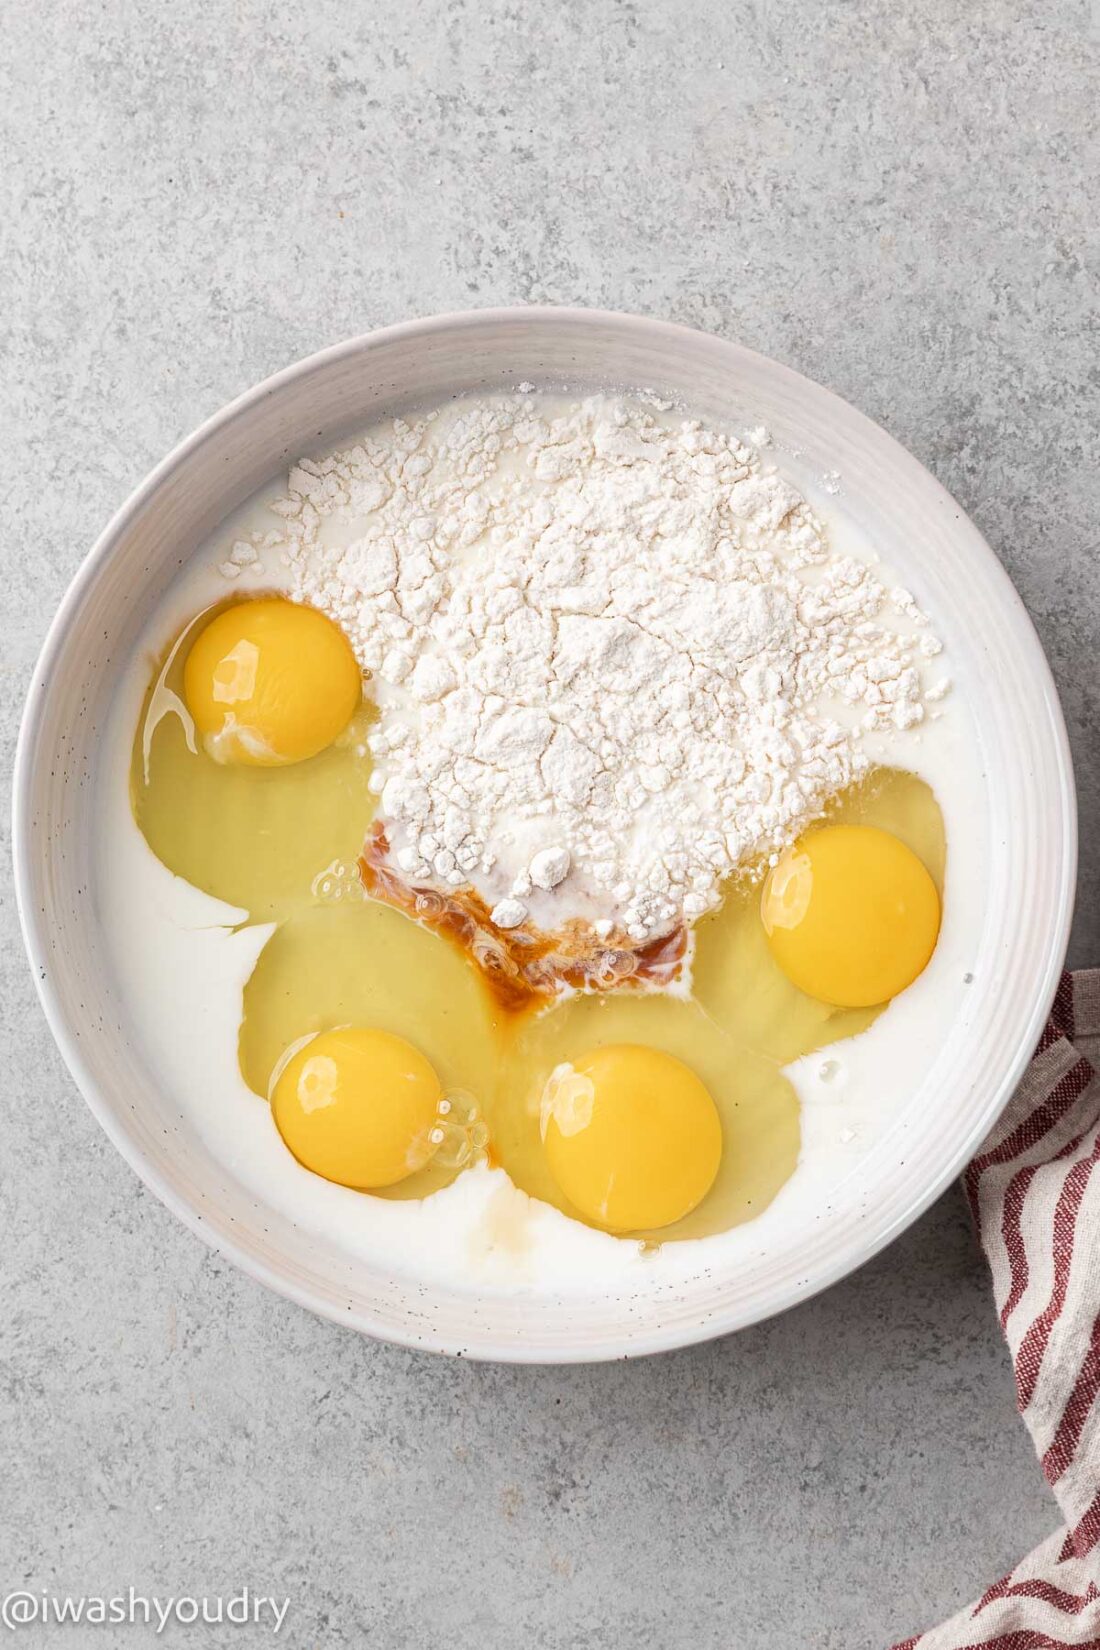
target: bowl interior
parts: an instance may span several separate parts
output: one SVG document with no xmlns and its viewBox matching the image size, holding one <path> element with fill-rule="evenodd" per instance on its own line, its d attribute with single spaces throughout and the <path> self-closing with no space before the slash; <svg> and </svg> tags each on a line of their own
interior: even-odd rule
<svg viewBox="0 0 1100 1650">
<path fill-rule="evenodd" d="M 948 494 L 883 431 L 822 388 L 736 345 L 662 323 L 594 312 L 538 309 L 475 313 L 389 329 L 318 355 L 267 382 L 218 415 L 158 468 L 110 525 L 76 578 L 52 629 L 31 686 L 17 767 L 15 837 L 17 884 L 27 943 L 47 1014 L 74 1076 L 109 1134 L 138 1172 L 188 1224 L 268 1284 L 335 1319 L 399 1342 L 484 1357 L 549 1360 L 620 1356 L 666 1348 L 735 1328 L 779 1310 L 850 1271 L 916 1217 L 959 1169 L 1007 1100 L 1040 1033 L 1064 954 L 1075 874 L 1075 813 L 1067 743 L 1053 683 L 1032 627 L 993 554 Z M 843 1184 L 826 1231 L 781 1245 L 749 1266 L 711 1270 L 672 1294 L 574 1299 L 514 1292 L 484 1296 L 412 1283 L 350 1258 L 247 1194 L 210 1154 L 147 1069 L 101 951 L 89 825 L 99 743 L 115 684 L 150 613 L 177 571 L 222 517 L 299 453 L 320 450 L 342 430 L 401 404 L 442 401 L 458 393 L 515 386 L 528 379 L 542 387 L 654 389 L 683 401 L 694 416 L 739 428 L 763 423 L 809 475 L 839 470 L 846 479 L 846 509 L 891 562 L 920 557 L 921 593 L 946 639 L 977 728 L 990 820 L 988 913 L 977 954 L 979 987 L 965 998 L 916 1105 L 906 1112 L 904 1152 L 874 1153 Z"/>
</svg>

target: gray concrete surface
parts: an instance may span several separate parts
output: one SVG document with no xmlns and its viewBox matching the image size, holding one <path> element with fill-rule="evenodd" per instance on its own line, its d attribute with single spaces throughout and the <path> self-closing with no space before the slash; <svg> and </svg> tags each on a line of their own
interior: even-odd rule
<svg viewBox="0 0 1100 1650">
<path fill-rule="evenodd" d="M 498 0 L 194 1 L 9 0 L 0 39 L 3 223 L 2 733 L 12 744 L 25 681 L 48 619 L 92 535 L 150 464 L 207 413 L 268 372 L 329 341 L 419 312 L 514 301 L 584 302 L 668 316 L 735 336 L 827 383 L 883 422 L 952 488 L 1004 558 L 1048 646 L 1070 721 L 1086 826 L 1074 958 L 1100 959 L 1098 684 L 1097 74 L 1100 16 L 1088 1 L 620 0 L 562 0 L 545 8 Z M 1056 1516 L 1013 1410 L 1010 1374 L 960 1200 L 952 1193 L 884 1256 L 823 1299 L 739 1338 L 636 1366 L 530 1371 L 449 1364 L 362 1342 L 276 1300 L 205 1251 L 139 1186 L 91 1122 L 46 1035 L 19 946 L 5 867 L 3 897 L 0 1260 L 4 1484 L 0 1500 L 0 1585 L 96 1592 L 276 1591 L 293 1599 L 280 1640 L 297 1646 L 407 1646 L 873 1650 L 960 1605 L 1046 1533 Z M 151 1628 L 25 1631 L 25 1644 L 152 1644 Z M 261 1643 L 265 1629 L 192 1627 L 165 1632 L 166 1644 Z"/>
</svg>

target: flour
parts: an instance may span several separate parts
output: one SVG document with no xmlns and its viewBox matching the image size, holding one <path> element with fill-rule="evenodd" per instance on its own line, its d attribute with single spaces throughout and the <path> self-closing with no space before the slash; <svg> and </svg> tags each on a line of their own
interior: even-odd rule
<svg viewBox="0 0 1100 1650">
<path fill-rule="evenodd" d="M 761 431 L 748 446 L 689 421 L 672 427 L 641 405 L 597 399 L 570 406 L 523 394 L 463 403 L 365 437 L 347 450 L 293 467 L 286 498 L 276 503 L 292 595 L 328 611 L 349 634 L 381 712 L 369 735 L 373 779 L 394 862 L 410 882 L 478 889 L 502 929 L 583 917 L 602 940 L 619 931 L 637 943 L 710 909 L 732 869 L 775 851 L 869 765 L 863 739 L 870 730 L 903 741 L 924 717 L 923 668 L 939 649 L 911 595 L 884 587 L 866 563 L 832 549 L 804 499 L 768 464 Z"/>
</svg>

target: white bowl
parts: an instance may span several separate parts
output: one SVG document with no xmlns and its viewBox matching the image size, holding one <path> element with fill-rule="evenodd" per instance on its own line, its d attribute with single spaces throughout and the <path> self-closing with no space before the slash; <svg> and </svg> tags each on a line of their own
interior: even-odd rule
<svg viewBox="0 0 1100 1650">
<path fill-rule="evenodd" d="M 317 354 L 264 382 L 208 421 L 157 468 L 116 515 L 81 567 L 50 630 L 31 685 L 17 756 L 14 815 L 15 878 L 25 938 L 47 1019 L 76 1081 L 107 1133 L 138 1174 L 188 1226 L 258 1280 L 331 1319 L 396 1342 L 477 1357 L 527 1361 L 591 1360 L 653 1352 L 717 1335 L 771 1315 L 849 1273 L 916 1219 L 959 1170 L 1005 1105 L 1041 1032 L 1064 957 L 1075 881 L 1076 818 L 1068 744 L 1053 681 L 1030 621 L 994 555 L 950 495 L 881 429 L 823 388 L 733 343 L 653 320 L 584 310 L 533 308 L 465 313 L 392 327 Z M 739 428 L 761 423 L 814 474 L 842 473 L 845 515 L 904 571 L 919 543 L 922 594 L 949 640 L 953 666 L 976 722 L 988 792 L 991 841 L 987 916 L 972 987 L 937 1057 L 937 1102 L 906 1118 L 905 1151 L 876 1152 L 839 1190 L 829 1222 L 813 1239 L 781 1244 L 758 1262 L 709 1270 L 672 1298 L 567 1298 L 450 1290 L 367 1267 L 254 1201 L 213 1158 L 146 1069 L 106 963 L 96 913 L 88 799 L 96 774 L 97 744 L 118 675 L 151 611 L 180 566 L 223 516 L 294 457 L 394 404 L 444 400 L 459 391 L 513 387 L 526 378 L 544 386 L 654 388 L 681 399 L 698 417 Z"/>
</svg>

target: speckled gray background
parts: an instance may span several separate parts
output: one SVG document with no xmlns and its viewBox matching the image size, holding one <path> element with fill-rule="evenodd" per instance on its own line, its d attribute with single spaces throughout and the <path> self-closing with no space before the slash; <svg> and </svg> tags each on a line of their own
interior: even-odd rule
<svg viewBox="0 0 1100 1650">
<path fill-rule="evenodd" d="M 1050 651 L 1072 730 L 1086 830 L 1074 958 L 1100 960 L 1100 765 L 1095 740 L 1098 616 L 1097 122 L 1100 15 L 1089 0 L 908 0 L 559 0 L 546 8 L 494 0 L 226 0 L 8 0 L 0 43 L 2 238 L 2 732 L 11 745 L 27 676 L 51 612 L 92 536 L 145 470 L 197 422 L 256 379 L 327 342 L 412 314 L 524 300 L 591 303 L 678 319 L 742 339 L 836 389 L 884 423 L 958 495 L 1008 565 Z M 5 1052 L 0 1203 L 4 1464 L 0 1514 L 0 1587 L 280 1592 L 294 1601 L 280 1641 L 300 1646 L 782 1650 L 872 1650 L 960 1605 L 1046 1533 L 1056 1518 L 1013 1408 L 1010 1375 L 959 1196 L 951 1193 L 889 1252 L 824 1298 L 739 1338 L 639 1365 L 542 1371 L 462 1366 L 366 1343 L 280 1302 L 204 1250 L 138 1184 L 92 1124 L 45 1032 L 19 945 L 5 869 L 0 1017 Z M 25 1644 L 151 1644 L 151 1628 L 24 1633 Z M 207 1646 L 269 1640 L 257 1629 L 190 1627 L 157 1642 Z"/>
</svg>

